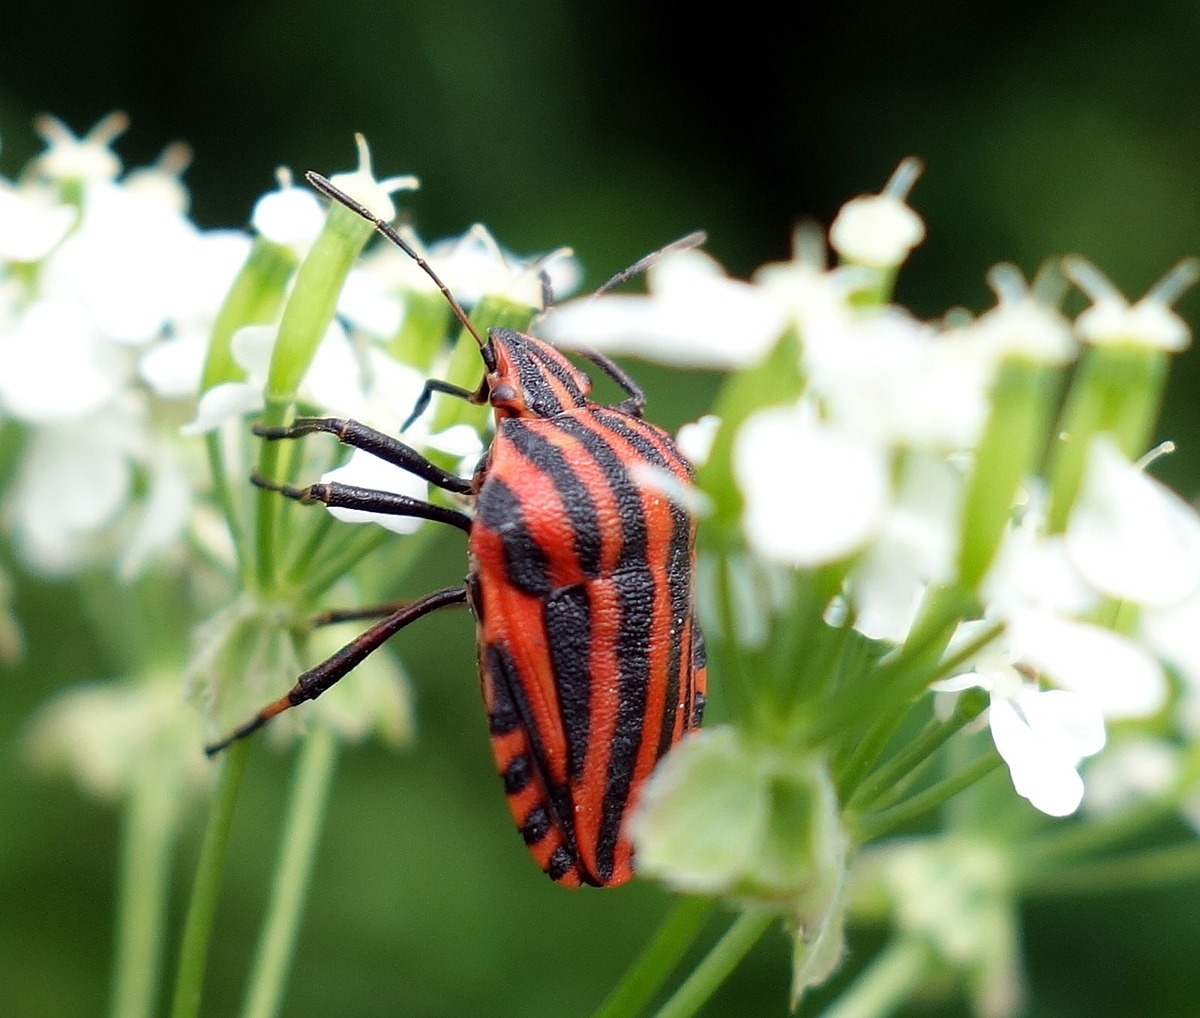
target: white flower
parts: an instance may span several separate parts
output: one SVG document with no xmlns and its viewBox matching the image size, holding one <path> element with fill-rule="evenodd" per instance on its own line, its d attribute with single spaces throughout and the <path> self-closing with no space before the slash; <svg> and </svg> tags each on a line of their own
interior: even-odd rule
<svg viewBox="0 0 1200 1018">
<path fill-rule="evenodd" d="M 745 501 L 743 525 L 751 546 L 768 560 L 803 567 L 838 561 L 856 552 L 878 532 L 891 498 L 887 459 L 882 449 L 835 428 L 822 425 L 803 404 L 794 408 L 777 408 L 758 412 L 743 424 L 734 442 L 734 474 Z"/>
<path fill-rule="evenodd" d="M 305 252 L 316 238 L 324 223 L 325 215 L 315 194 L 311 189 L 294 186 L 290 168 L 282 166 L 275 171 L 279 189 L 264 194 L 255 204 L 251 218 L 252 226 L 260 235 L 273 242 L 293 249 L 299 254 Z"/>
<path fill-rule="evenodd" d="M 200 435 L 216 429 L 228 420 L 263 409 L 263 392 L 279 325 L 252 325 L 242 327 L 231 337 L 231 355 L 247 375 L 245 380 L 222 383 L 204 393 L 197 406 L 196 417 L 181 429 L 185 435 Z M 361 411 L 363 403 L 361 372 L 349 340 L 339 322 L 335 319 L 328 326 L 302 383 L 302 392 L 308 400 L 335 414 L 352 417 Z"/>
<path fill-rule="evenodd" d="M 782 304 L 750 284 L 729 278 L 711 256 L 694 249 L 665 255 L 647 271 L 648 296 L 613 294 L 573 302 L 549 312 L 541 326 L 541 334 L 566 347 L 585 346 L 613 355 L 627 354 L 685 367 L 738 368 L 758 362 L 783 332 L 788 318 Z"/>
<path fill-rule="evenodd" d="M 180 178 L 192 161 L 192 152 L 189 146 L 182 142 L 176 142 L 166 146 L 154 164 L 129 171 L 122 180 L 122 184 L 126 189 L 142 195 L 181 215 L 186 214 L 190 203 L 190 197 Z"/>
<path fill-rule="evenodd" d="M 834 423 L 866 440 L 886 445 L 970 448 L 986 420 L 991 363 L 980 345 L 960 336 L 939 336 L 932 328 L 894 307 L 855 318 L 845 329 L 808 333 L 801 358 L 814 393 Z"/>
<path fill-rule="evenodd" d="M 128 116 L 119 111 L 109 114 L 96 123 L 83 138 L 77 138 L 62 121 L 55 117 L 46 115 L 37 118 L 33 124 L 47 144 L 47 149 L 35 159 L 32 165 L 38 175 L 56 182 L 77 182 L 88 184 L 116 179 L 121 169 L 120 159 L 111 151 L 110 144 L 128 128 Z"/>
<path fill-rule="evenodd" d="M 1012 892 L 1014 863 L 997 841 L 951 835 L 939 837 L 899 839 L 867 850 L 858 858 L 851 875 L 851 889 L 861 897 L 870 897 L 878 888 L 894 903 L 894 921 L 901 932 L 932 944 L 942 959 L 965 977 L 978 1018 L 1011 1018 L 1020 1011 L 1023 992 L 1019 953 L 1019 919 Z"/>
<path fill-rule="evenodd" d="M 1179 778 L 1181 767 L 1180 750 L 1163 740 L 1142 736 L 1136 736 L 1118 742 L 1090 761 L 1086 769 L 1085 809 L 1098 814 L 1111 814 L 1140 799 L 1162 796 L 1172 788 Z"/>
<path fill-rule="evenodd" d="M 993 357 L 1018 356 L 1040 363 L 1058 365 L 1069 363 L 1076 355 L 1076 346 L 1071 336 L 1070 325 L 1056 308 L 1040 301 L 1030 290 L 1017 267 L 1007 263 L 995 265 L 988 273 L 988 281 L 997 298 L 997 305 L 978 319 L 971 329 L 975 340 L 983 344 Z"/>
<path fill-rule="evenodd" d="M 1055 816 L 1069 815 L 1077 809 L 1084 795 L 1084 785 L 1077 768 L 1081 760 L 1100 751 L 1105 741 L 1104 719 L 1092 699 L 1079 693 L 1053 689 L 1045 690 L 1022 674 L 1013 663 L 1018 659 L 1010 652 L 992 648 L 979 655 L 972 671 L 932 685 L 933 690 L 948 692 L 978 686 L 990 692 L 989 722 L 995 746 L 1006 762 L 1016 791 L 1042 812 Z M 964 636 L 975 626 L 965 624 Z"/>
<path fill-rule="evenodd" d="M 96 683 L 72 687 L 45 704 L 35 717 L 28 739 L 28 750 L 35 764 L 45 769 L 67 771 L 87 793 L 103 799 L 113 799 L 132 791 L 143 768 L 151 767 L 177 770 L 176 780 L 198 788 L 208 783 L 215 770 L 204 756 L 197 732 L 195 712 L 183 701 L 177 677 L 165 676 L 137 682 L 119 681 Z"/>
<path fill-rule="evenodd" d="M 1012 659 L 1054 684 L 1086 696 L 1107 719 L 1150 717 L 1164 705 L 1168 689 L 1162 668 L 1154 656 L 1131 638 L 1074 616 L 1085 615 L 1099 604 L 1099 595 L 1074 569 L 1063 538 L 1043 538 L 1043 499 L 1035 489 L 1020 525 L 1007 533 L 982 589 L 989 616 L 1007 623 L 1006 643 Z"/>
<path fill-rule="evenodd" d="M 1173 352 L 1185 350 L 1190 342 L 1190 331 L 1185 321 L 1170 309 L 1170 305 L 1200 277 L 1200 263 L 1195 259 L 1186 259 L 1180 262 L 1139 301 L 1131 305 L 1108 279 L 1091 263 L 1077 255 L 1064 259 L 1064 271 L 1094 303 L 1076 319 L 1075 327 L 1080 339 L 1093 344 L 1128 343 Z"/>
<path fill-rule="evenodd" d="M 38 262 L 59 243 L 76 222 L 77 212 L 74 207 L 57 203 L 45 189 L 16 189 L 0 180 L 0 262 Z"/>
<path fill-rule="evenodd" d="M 581 279 L 581 269 L 570 248 L 559 248 L 545 255 L 523 258 L 503 249 L 484 225 L 476 223 L 460 237 L 437 243 L 430 248 L 431 264 L 459 301 L 470 306 L 486 296 L 502 297 L 529 308 L 542 309 L 542 271 L 546 272 L 553 295 L 557 298 L 573 292 Z"/>
<path fill-rule="evenodd" d="M 172 318 L 196 308 L 195 286 L 207 280 L 201 272 L 202 245 L 199 231 L 185 217 L 152 197 L 110 182 L 98 182 L 88 189 L 79 226 L 43 264 L 41 284 L 47 293 L 68 293 L 77 297 L 87 309 L 97 330 L 114 341 L 139 345 L 156 338 Z"/>
<path fill-rule="evenodd" d="M 1092 586 L 1110 597 L 1162 609 L 1186 599 L 1200 587 L 1200 515 L 1169 489 L 1123 457 L 1110 435 L 1099 435 L 1091 440 L 1079 495 L 1068 520 L 1065 545 L 1073 565 Z"/>
<path fill-rule="evenodd" d="M 703 466 L 707 461 L 721 423 L 721 418 L 712 414 L 706 414 L 696 421 L 683 425 L 677 434 L 676 443 L 681 452 L 696 466 Z"/>
<path fill-rule="evenodd" d="M 375 215 L 388 222 L 396 215 L 396 209 L 389 195 L 402 190 L 416 190 L 419 186 L 419 179 L 411 175 L 399 176 L 378 180 L 374 177 L 370 150 L 365 138 L 361 133 L 355 133 L 355 140 L 358 156 L 358 165 L 355 171 L 333 175 L 330 180 L 333 185 L 363 205 Z"/>
<path fill-rule="evenodd" d="M 899 643 L 906 639 L 930 583 L 943 583 L 952 577 L 958 540 L 964 479 L 961 471 L 938 455 L 914 452 L 904 458 L 893 506 L 887 511 L 878 539 L 869 547 L 848 580 L 848 592 L 854 605 L 853 628 L 873 639 L 884 639 Z"/>
<path fill-rule="evenodd" d="M 900 163 L 880 194 L 861 196 L 851 200 L 841 208 L 830 229 L 830 244 L 848 262 L 883 270 L 894 269 L 905 260 L 912 249 L 924 239 L 925 229 L 922 220 L 905 202 L 922 169 L 920 161 L 910 156 Z"/>
<path fill-rule="evenodd" d="M 82 303 L 68 296 L 43 297 L 28 306 L 12 331 L 0 336 L 0 400 L 9 413 L 29 423 L 64 423 L 83 420 L 111 403 L 129 379 L 132 367 L 130 352 L 103 340 Z"/>
</svg>

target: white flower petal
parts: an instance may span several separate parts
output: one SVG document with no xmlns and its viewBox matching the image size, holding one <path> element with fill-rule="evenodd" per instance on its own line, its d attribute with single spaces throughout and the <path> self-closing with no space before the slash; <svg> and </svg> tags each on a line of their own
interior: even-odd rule
<svg viewBox="0 0 1200 1018">
<path fill-rule="evenodd" d="M 666 255 L 650 272 L 651 296 L 609 295 L 590 300 L 580 300 L 551 310 L 540 327 L 541 334 L 567 348 L 583 344 L 609 354 L 628 354 L 667 364 L 696 367 L 733 368 L 750 365 L 764 356 L 783 331 L 787 320 L 781 304 L 750 284 L 725 277 L 710 257 L 696 250 Z"/>
<path fill-rule="evenodd" d="M 52 204 L 36 195 L 26 195 L 0 183 L 0 261 L 33 263 L 40 261 L 63 239 L 75 222 L 77 213 L 73 206 Z"/>
<path fill-rule="evenodd" d="M 361 416 L 364 403 L 362 373 L 352 346 L 341 325 L 335 319 L 328 326 L 300 387 L 314 403 L 335 415 L 356 418 Z"/>
<path fill-rule="evenodd" d="M 389 292 L 385 281 L 380 275 L 365 269 L 352 269 L 348 275 L 338 299 L 337 312 L 352 325 L 378 338 L 387 338 L 393 336 L 399 328 L 402 314 L 402 302 L 396 294 Z"/>
<path fill-rule="evenodd" d="M 1161 666 L 1153 657 L 1130 639 L 1098 626 L 1062 618 L 1043 612 L 1027 612 L 1010 621 L 1010 639 L 1014 657 L 1038 669 L 1057 685 L 1084 695 L 1093 701 L 1107 719 L 1146 717 L 1155 714 L 1166 702 L 1167 684 Z"/>
<path fill-rule="evenodd" d="M 889 476 L 884 451 L 833 429 L 803 424 L 793 409 L 772 409 L 755 414 L 742 426 L 735 440 L 734 473 L 745 500 L 744 527 L 751 545 L 769 560 L 804 567 L 836 561 L 857 551 L 877 532 L 889 501 Z M 788 469 L 780 470 L 781 453 L 787 457 Z"/>
<path fill-rule="evenodd" d="M 236 330 L 230 340 L 232 357 L 250 376 L 264 381 L 268 376 L 272 352 L 278 333 L 278 325 L 247 325 Z"/>
<path fill-rule="evenodd" d="M 859 196 L 842 206 L 830 229 L 830 244 L 846 261 L 881 269 L 894 268 L 903 262 L 911 250 L 925 238 L 925 228 L 920 216 L 907 205 L 902 198 L 887 194 Z"/>
<path fill-rule="evenodd" d="M 172 449 L 165 447 L 159 449 L 150 470 L 150 489 L 133 534 L 118 562 L 118 577 L 126 581 L 131 580 L 141 572 L 152 557 L 172 544 L 184 530 L 193 501 L 193 496 L 188 478 Z"/>
<path fill-rule="evenodd" d="M 989 712 L 991 729 L 995 745 L 1007 764 L 1015 790 L 1042 812 L 1052 816 L 1065 816 L 1074 812 L 1082 801 L 1084 785 L 1071 757 L 1056 751 L 1056 746 L 1043 744 L 1007 699 L 993 699 Z"/>
<path fill-rule="evenodd" d="M 1193 689 L 1200 691 L 1200 594 L 1168 609 L 1160 610 L 1148 610 L 1142 613 L 1141 622 L 1144 639 L 1171 665 L 1176 668 Z"/>
<path fill-rule="evenodd" d="M 167 398 L 178 398 L 194 395 L 199 385 L 208 348 L 209 332 L 208 328 L 194 328 L 154 344 L 143 354 L 138 363 L 138 371 L 143 380 L 160 396 Z"/>
<path fill-rule="evenodd" d="M 1070 516 L 1065 543 L 1075 568 L 1095 587 L 1114 598 L 1161 607 L 1181 601 L 1200 587 L 1200 516 L 1173 492 L 1124 459 L 1109 436 L 1103 435 L 1092 440 L 1079 496 Z"/>
<path fill-rule="evenodd" d="M 324 223 L 325 215 L 315 194 L 306 188 L 290 186 L 290 174 L 288 174 L 289 184 L 263 195 L 256 204 L 252 213 L 251 222 L 260 235 L 273 242 L 285 246 L 302 249 L 307 249 L 317 237 Z"/>
<path fill-rule="evenodd" d="M 181 427 L 181 433 L 188 436 L 201 435 L 216 429 L 227 420 L 262 409 L 264 404 L 261 386 L 251 382 L 229 382 L 216 386 L 204 393 L 198 404 L 195 420 Z"/>
<path fill-rule="evenodd" d="M 0 398 L 11 414 L 33 423 L 66 422 L 86 418 L 112 401 L 129 375 L 131 365 L 125 352 L 97 335 L 82 304 L 67 297 L 48 297 L 33 303 L 25 312 L 14 332 L 0 336 Z"/>
<path fill-rule="evenodd" d="M 1026 685 L 1017 693 L 1016 703 L 1034 735 L 1042 744 L 1054 746 L 1057 752 L 1076 761 L 1099 752 L 1105 746 L 1106 736 L 1103 716 L 1091 700 L 1078 694 L 1063 690 L 1041 690 L 1031 683 Z"/>
<path fill-rule="evenodd" d="M 1085 772 L 1086 795 L 1084 807 L 1099 813 L 1111 813 L 1140 798 L 1160 796 L 1168 792 L 1179 778 L 1181 770 L 1180 750 L 1163 740 L 1146 737 L 1135 737 L 1116 744 L 1089 764 Z"/>
<path fill-rule="evenodd" d="M 683 425 L 679 430 L 676 440 L 677 447 L 694 465 L 701 466 L 706 463 L 721 423 L 721 418 L 713 414 L 706 414 L 696 421 Z"/>
<path fill-rule="evenodd" d="M 45 573 L 56 574 L 72 569 L 83 562 L 89 549 L 82 543 L 112 520 L 126 500 L 132 484 L 132 473 L 127 454 L 109 428 L 92 422 L 82 425 L 43 427 L 34 432 L 20 464 L 12 493 L 14 522 L 20 550 L 27 561 Z"/>
</svg>

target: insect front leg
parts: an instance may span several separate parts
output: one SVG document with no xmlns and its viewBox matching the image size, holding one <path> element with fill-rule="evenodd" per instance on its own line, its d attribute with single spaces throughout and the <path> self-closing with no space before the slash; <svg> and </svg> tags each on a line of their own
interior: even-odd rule
<svg viewBox="0 0 1200 1018">
<path fill-rule="evenodd" d="M 422 414 L 429 406 L 433 393 L 437 392 L 459 398 L 476 405 L 487 403 L 489 390 L 486 377 L 477 390 L 470 390 L 438 379 L 427 379 L 412 411 L 401 427 L 401 432 L 406 431 Z"/>
<path fill-rule="evenodd" d="M 272 718 L 293 706 L 316 698 L 345 676 L 392 636 L 419 618 L 441 608 L 466 603 L 466 590 L 460 586 L 439 591 L 415 601 L 404 603 L 403 607 L 359 636 L 329 658 L 301 675 L 291 690 L 263 708 L 252 718 L 225 738 L 206 747 L 205 752 L 211 756 L 236 741 L 253 734 Z"/>
<path fill-rule="evenodd" d="M 344 444 L 360 449 L 409 472 L 442 489 L 458 493 L 470 493 L 471 483 L 441 468 L 401 441 L 350 419 L 328 418 L 298 418 L 290 426 L 271 428 L 255 425 L 252 432 L 270 441 L 298 438 L 309 434 L 321 432 L 335 435 Z"/>
</svg>

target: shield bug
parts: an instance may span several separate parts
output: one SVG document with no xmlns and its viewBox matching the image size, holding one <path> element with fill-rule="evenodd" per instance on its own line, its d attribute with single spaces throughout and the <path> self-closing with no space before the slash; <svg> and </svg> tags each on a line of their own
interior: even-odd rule
<svg viewBox="0 0 1200 1018">
<path fill-rule="evenodd" d="M 256 730 L 281 711 L 320 695 L 398 631 L 429 612 L 466 603 L 476 619 L 479 670 L 494 756 L 516 825 L 540 868 L 561 885 L 616 885 L 630 878 L 635 864 L 624 824 L 656 762 L 687 732 L 700 725 L 706 690 L 705 652 L 693 605 L 695 523 L 684 507 L 638 479 L 646 467 L 679 485 L 691 482 L 692 470 L 667 433 L 643 420 L 644 394 L 609 358 L 586 355 L 625 392 L 627 399 L 611 407 L 590 401 L 591 379 L 557 350 L 532 336 L 498 327 L 481 336 L 446 286 L 394 229 L 314 172 L 307 177 L 316 188 L 365 218 L 416 261 L 441 289 L 457 318 L 478 342 L 485 374 L 475 392 L 430 380 L 412 415 L 421 413 L 435 391 L 493 407 L 496 434 L 470 481 L 447 472 L 401 441 L 348 419 L 300 418 L 288 427 L 254 430 L 266 440 L 284 440 L 325 431 L 462 498 L 473 514 L 387 492 L 322 482 L 303 489 L 254 481 L 303 502 L 430 519 L 458 527 L 468 534 L 469 566 L 465 584 L 407 603 L 324 616 L 323 621 L 385 617 L 326 661 L 300 676 L 293 688 L 208 751 L 212 753 Z M 653 255 L 610 280 L 599 293 L 646 267 Z M 678 243 L 689 247 L 703 238 L 698 234 Z"/>
</svg>

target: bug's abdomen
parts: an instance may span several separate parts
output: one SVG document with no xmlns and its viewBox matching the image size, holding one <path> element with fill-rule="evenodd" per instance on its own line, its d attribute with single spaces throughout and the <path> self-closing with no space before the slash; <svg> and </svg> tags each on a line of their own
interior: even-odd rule
<svg viewBox="0 0 1200 1018">
<path fill-rule="evenodd" d="M 632 875 L 633 861 L 623 824 L 655 762 L 699 719 L 705 685 L 702 643 L 692 612 L 693 523 L 684 511 L 657 492 L 637 485 L 628 472 L 631 464 L 646 463 L 688 479 L 688 468 L 664 432 L 619 411 L 590 407 L 551 418 L 503 420 L 493 443 L 470 540 L 484 697 L 492 717 L 493 748 L 517 825 L 527 832 L 530 810 L 543 809 L 551 830 L 529 846 L 544 870 L 566 883 L 618 884 Z M 519 757 L 527 756 L 533 778 L 515 792 L 510 770 Z M 496 713 L 510 708 L 512 727 L 497 733 Z"/>
</svg>

